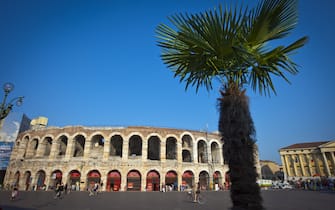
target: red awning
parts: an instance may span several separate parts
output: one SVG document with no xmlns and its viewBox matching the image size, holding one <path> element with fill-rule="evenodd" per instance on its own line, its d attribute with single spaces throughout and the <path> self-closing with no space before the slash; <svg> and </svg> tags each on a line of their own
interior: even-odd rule
<svg viewBox="0 0 335 210">
<path fill-rule="evenodd" d="M 75 171 L 76 172 L 71 172 L 70 175 L 71 178 L 77 178 L 81 176 L 80 173 Z"/>
<path fill-rule="evenodd" d="M 189 171 L 188 171 L 184 172 L 184 173 L 182 177 L 185 178 L 193 178 L 193 173 Z"/>
<path fill-rule="evenodd" d="M 91 171 L 88 175 L 88 177 L 100 177 L 100 174 L 99 173 L 95 171 Z"/>
<path fill-rule="evenodd" d="M 166 177 L 173 178 L 177 177 L 177 174 L 174 172 L 171 171 L 167 173 L 166 176 Z"/>
<path fill-rule="evenodd" d="M 152 171 L 148 173 L 147 177 L 153 177 L 151 178 L 155 177 L 159 177 L 159 175 L 156 171 Z"/>
<path fill-rule="evenodd" d="M 117 177 L 121 177 L 120 173 L 119 172 L 113 171 L 114 172 L 110 172 L 108 175 L 108 177 L 114 177 L 112 178 Z"/>
</svg>

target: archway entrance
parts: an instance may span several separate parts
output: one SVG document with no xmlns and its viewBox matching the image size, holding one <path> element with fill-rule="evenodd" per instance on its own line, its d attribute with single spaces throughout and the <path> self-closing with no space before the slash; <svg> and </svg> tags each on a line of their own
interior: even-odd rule
<svg viewBox="0 0 335 210">
<path fill-rule="evenodd" d="M 29 171 L 25 172 L 25 176 L 24 174 L 25 180 L 25 190 L 28 191 L 31 183 L 31 173 L 32 172 Z"/>
<path fill-rule="evenodd" d="M 127 191 L 141 191 L 141 175 L 138 171 L 134 170 L 130 171 L 127 175 Z"/>
<path fill-rule="evenodd" d="M 147 176 L 146 185 L 146 190 L 149 191 L 159 191 L 160 189 L 160 176 L 158 172 L 153 170 L 153 171 L 148 172 Z"/>
<path fill-rule="evenodd" d="M 46 178 L 45 173 L 44 171 L 38 171 L 37 176 L 36 190 L 40 190 L 44 189 L 45 185 L 45 176 Z"/>
<path fill-rule="evenodd" d="M 202 190 L 208 190 L 209 188 L 209 175 L 206 171 L 202 171 L 201 173 L 200 171 L 199 178 L 200 186 Z"/>
<path fill-rule="evenodd" d="M 121 176 L 119 172 L 115 170 L 116 171 L 110 171 L 108 174 L 107 185 L 106 187 L 107 191 L 119 191 L 121 186 Z"/>
<path fill-rule="evenodd" d="M 100 185 L 101 176 L 99 172 L 96 170 L 92 170 L 94 171 L 90 171 L 87 175 L 87 188 L 89 189 L 93 189 L 95 183 L 98 183 Z"/>
<path fill-rule="evenodd" d="M 61 184 L 62 182 L 62 172 L 59 170 L 57 170 L 52 173 L 52 177 L 51 177 L 54 181 L 53 180 L 53 185 L 51 185 L 55 188 L 58 183 Z"/>
<path fill-rule="evenodd" d="M 167 172 L 167 173 L 165 177 L 165 183 L 167 187 L 167 191 L 177 191 L 178 189 L 178 182 L 177 173 L 174 171 L 171 171 Z"/>
<path fill-rule="evenodd" d="M 80 181 L 81 175 L 79 171 L 75 170 L 74 170 L 70 172 L 69 177 L 70 175 L 69 181 L 70 187 L 71 185 L 71 190 L 74 191 L 79 191 L 80 189 Z"/>
<path fill-rule="evenodd" d="M 186 189 L 192 188 L 193 184 L 195 184 L 194 181 L 194 176 L 193 172 L 189 171 L 185 171 L 182 176 L 182 186 L 183 190 Z"/>
<path fill-rule="evenodd" d="M 219 171 L 215 171 L 217 172 L 214 172 L 213 177 L 214 190 L 217 191 L 221 189 L 222 189 L 222 180 L 221 173 Z"/>
</svg>

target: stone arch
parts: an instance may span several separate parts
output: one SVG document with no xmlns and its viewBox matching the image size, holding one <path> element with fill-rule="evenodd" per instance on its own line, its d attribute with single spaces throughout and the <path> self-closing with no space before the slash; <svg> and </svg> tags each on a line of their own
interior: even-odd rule
<svg viewBox="0 0 335 210">
<path fill-rule="evenodd" d="M 39 190 L 44 190 L 46 185 L 45 184 L 46 178 L 46 174 L 44 170 L 39 170 L 36 175 L 36 188 L 34 189 Z"/>
<path fill-rule="evenodd" d="M 165 184 L 167 187 L 167 191 L 171 190 L 172 191 L 177 191 L 178 189 L 178 176 L 176 172 L 177 171 L 171 170 L 167 172 L 165 176 Z"/>
<path fill-rule="evenodd" d="M 191 170 L 187 170 L 183 173 L 182 178 L 182 185 L 184 189 L 188 189 L 193 188 L 191 187 L 195 184 L 194 180 L 195 182 L 194 178 L 194 174 Z"/>
<path fill-rule="evenodd" d="M 208 159 L 207 144 L 204 140 L 199 140 L 197 144 L 198 156 L 198 163 L 208 163 Z"/>
<path fill-rule="evenodd" d="M 177 160 L 177 139 L 174 137 L 168 137 L 166 140 L 166 159 L 171 160 Z"/>
<path fill-rule="evenodd" d="M 117 170 L 113 170 L 109 172 L 107 176 L 107 180 L 106 189 L 108 191 L 119 191 L 121 187 L 121 173 Z"/>
<path fill-rule="evenodd" d="M 117 135 L 113 135 L 110 139 L 110 154 L 108 155 L 112 156 L 115 156 L 122 157 L 123 141 L 123 139 L 121 135 L 115 134 Z"/>
<path fill-rule="evenodd" d="M 214 190 L 217 191 L 221 189 L 222 189 L 222 175 L 220 171 L 215 171 L 213 174 L 213 178 Z"/>
<path fill-rule="evenodd" d="M 182 152 L 182 158 L 183 162 L 192 162 L 192 158 L 191 153 L 189 150 L 185 150 L 185 148 Z"/>
<path fill-rule="evenodd" d="M 203 190 L 209 190 L 209 186 L 210 182 L 209 175 L 207 171 L 201 171 L 199 174 L 199 178 L 200 188 Z"/>
<path fill-rule="evenodd" d="M 19 187 L 20 182 L 20 178 L 21 174 L 20 171 L 16 171 L 15 175 L 14 173 L 14 177 L 13 188 L 14 186 Z"/>
<path fill-rule="evenodd" d="M 92 170 L 87 173 L 87 177 L 86 181 L 87 185 L 86 187 L 89 189 L 93 189 L 95 183 L 96 183 L 100 184 L 101 180 L 101 175 L 99 171 L 95 169 L 96 170 Z"/>
<path fill-rule="evenodd" d="M 74 142 L 74 148 L 73 155 L 71 156 L 76 157 L 83 157 L 84 155 L 85 142 L 86 140 L 84 136 L 80 134 L 78 134 L 73 138 Z"/>
<path fill-rule="evenodd" d="M 44 138 L 41 143 L 40 146 L 39 150 L 40 150 L 42 156 L 45 157 L 49 156 L 50 155 L 52 142 L 53 141 L 51 137 L 49 136 L 48 136 Z"/>
<path fill-rule="evenodd" d="M 97 158 L 97 157 L 101 157 L 103 155 L 104 149 L 105 140 L 103 136 L 104 135 L 99 134 L 95 134 L 95 135 L 91 137 L 90 153 L 90 157 Z"/>
<path fill-rule="evenodd" d="M 31 177 L 31 173 L 30 171 L 26 171 L 24 174 L 25 189 L 24 190 L 28 191 L 30 188 L 32 178 Z"/>
<path fill-rule="evenodd" d="M 221 155 L 219 145 L 217 142 L 212 142 L 211 145 L 211 149 L 212 163 L 220 163 L 221 161 Z"/>
<path fill-rule="evenodd" d="M 33 138 L 29 143 L 26 155 L 27 158 L 31 158 L 35 156 L 37 154 L 37 150 L 39 145 L 39 140 L 37 138 Z"/>
<path fill-rule="evenodd" d="M 141 191 L 141 173 L 137 170 L 132 170 L 128 172 L 127 177 L 127 191 Z"/>
<path fill-rule="evenodd" d="M 59 136 L 56 142 L 57 142 L 56 153 L 57 156 L 65 156 L 68 144 L 68 137 L 66 135 L 63 135 Z"/>
<path fill-rule="evenodd" d="M 154 170 L 150 170 L 147 174 L 146 181 L 146 191 L 159 191 L 160 189 L 160 175 L 158 171 Z"/>
<path fill-rule="evenodd" d="M 148 150 L 147 155 L 148 155 L 147 159 L 152 160 L 160 160 L 160 138 L 157 136 L 150 136 L 148 140 Z"/>
<path fill-rule="evenodd" d="M 24 158 L 26 157 L 28 149 L 29 143 L 29 138 L 30 140 L 29 135 L 27 135 L 23 137 L 23 142 L 22 140 L 21 147 L 23 148 L 24 152 L 22 156 Z"/>
<path fill-rule="evenodd" d="M 182 156 L 183 162 L 192 162 L 193 160 L 193 141 L 192 137 L 188 134 L 186 134 L 182 136 Z"/>
<path fill-rule="evenodd" d="M 54 170 L 51 174 L 51 177 L 50 177 L 52 181 L 51 181 L 49 185 L 51 185 L 55 190 L 55 188 L 57 184 L 61 184 L 62 182 L 62 180 L 63 174 L 61 170 L 57 169 L 58 170 Z"/>
<path fill-rule="evenodd" d="M 71 187 L 71 190 L 75 191 L 79 191 L 80 189 L 80 185 L 81 173 L 77 170 L 71 170 L 69 174 L 69 183 Z"/>
<path fill-rule="evenodd" d="M 142 138 L 138 135 L 132 135 L 129 139 L 128 154 L 130 157 L 135 158 L 138 156 L 142 156 Z"/>
</svg>

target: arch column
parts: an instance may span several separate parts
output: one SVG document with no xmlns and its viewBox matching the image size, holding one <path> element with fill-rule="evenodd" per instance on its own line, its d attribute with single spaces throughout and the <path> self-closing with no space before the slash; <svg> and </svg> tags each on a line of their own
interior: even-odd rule
<svg viewBox="0 0 335 210">
<path fill-rule="evenodd" d="M 166 161 L 166 140 L 161 140 L 160 145 L 160 159 L 161 163 L 165 163 Z"/>
<path fill-rule="evenodd" d="M 74 142 L 74 138 L 73 137 L 69 137 L 68 139 L 68 143 L 66 149 L 65 156 L 65 160 L 70 160 L 73 155 L 72 156 L 74 149 L 74 144 L 75 146 Z"/>
<path fill-rule="evenodd" d="M 142 140 L 141 145 L 142 143 L 142 156 L 141 158 L 143 162 L 144 162 L 148 160 L 148 139 L 145 140 L 141 139 Z"/>
<path fill-rule="evenodd" d="M 52 159 L 54 159 L 58 156 L 57 149 L 58 147 L 58 151 L 60 147 L 59 140 L 56 140 L 56 142 L 53 138 L 51 147 L 50 156 L 48 156 Z"/>
<path fill-rule="evenodd" d="M 85 143 L 84 147 L 83 156 L 85 158 L 90 158 L 90 154 L 92 146 L 92 139 L 89 139 L 89 140 L 85 138 Z"/>
<path fill-rule="evenodd" d="M 128 153 L 129 147 L 129 138 L 123 140 L 122 153 L 122 160 L 123 162 L 127 162 L 128 160 L 128 155 L 129 151 Z"/>
<path fill-rule="evenodd" d="M 304 154 L 298 154 L 299 161 L 302 174 L 302 176 L 306 176 L 305 168 L 304 167 L 304 163 L 301 156 Z"/>
<path fill-rule="evenodd" d="M 330 171 L 326 155 L 326 152 L 322 152 L 322 154 L 325 170 L 326 168 L 326 176 L 329 177 L 330 177 L 331 173 L 330 175 Z"/>
<path fill-rule="evenodd" d="M 103 160 L 107 161 L 109 159 L 110 149 L 111 140 L 109 139 L 110 140 L 106 140 L 106 139 L 104 136 L 105 142 L 104 140 L 103 155 Z"/>
<path fill-rule="evenodd" d="M 193 160 L 192 162 L 195 163 L 199 163 L 198 158 L 198 147 L 197 142 L 196 144 L 194 140 L 193 142 L 192 146 L 193 145 L 192 149 L 193 153 L 193 158 L 192 156 Z"/>
<path fill-rule="evenodd" d="M 290 165 L 288 162 L 287 157 L 288 159 L 288 155 L 282 155 L 284 156 L 284 160 L 286 167 L 287 176 L 290 177 L 292 176 Z"/>
<path fill-rule="evenodd" d="M 182 163 L 182 146 L 181 139 L 177 139 L 176 145 L 177 147 L 177 159 L 178 165 L 181 165 Z"/>
</svg>

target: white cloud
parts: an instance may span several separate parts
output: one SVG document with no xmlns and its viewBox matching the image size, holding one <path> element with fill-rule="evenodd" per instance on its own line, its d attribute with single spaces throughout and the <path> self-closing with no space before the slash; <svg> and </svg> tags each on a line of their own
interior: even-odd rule
<svg viewBox="0 0 335 210">
<path fill-rule="evenodd" d="M 15 126 L 11 126 L 11 129 L 5 130 L 4 128 L 1 132 L 0 130 L 0 141 L 5 142 L 14 142 L 16 139 L 19 129 L 20 123 L 16 121 L 14 121 L 11 123 Z"/>
</svg>

